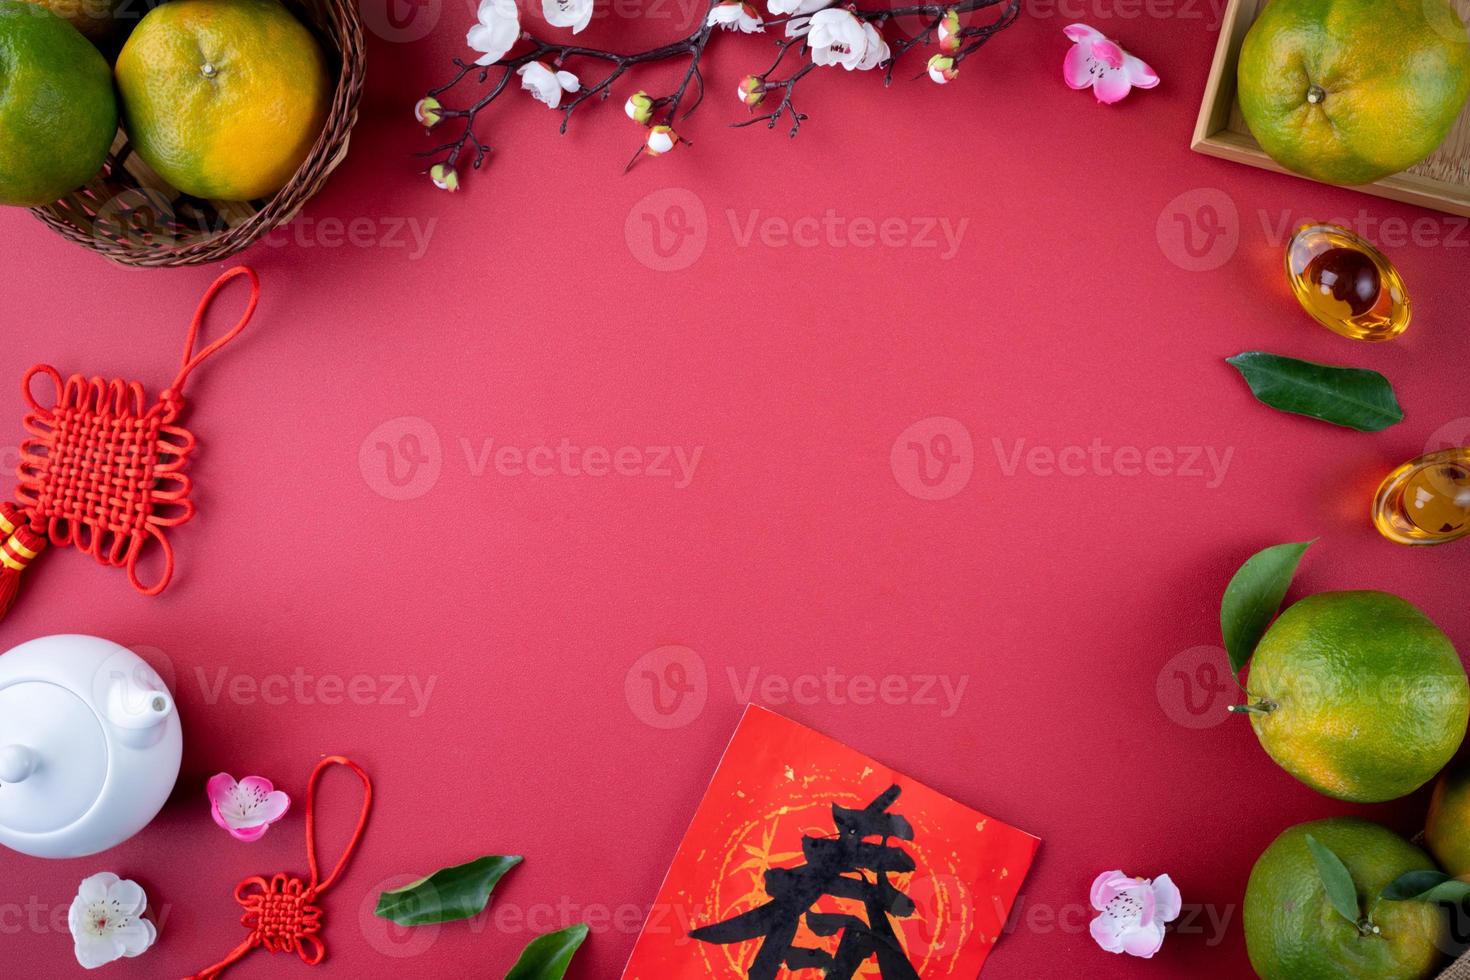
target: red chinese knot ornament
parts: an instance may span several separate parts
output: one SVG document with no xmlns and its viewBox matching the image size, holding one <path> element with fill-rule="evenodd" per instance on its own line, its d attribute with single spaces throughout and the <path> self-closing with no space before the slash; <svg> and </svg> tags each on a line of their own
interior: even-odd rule
<svg viewBox="0 0 1470 980">
<path fill-rule="evenodd" d="M 22 393 L 28 405 L 17 470 L 16 504 L 0 502 L 0 619 L 15 602 L 23 572 L 50 546 L 75 548 L 107 566 L 126 569 L 131 583 L 142 594 L 155 597 L 166 588 L 174 572 L 174 557 L 165 530 L 188 522 L 195 515 L 191 481 L 184 470 L 197 444 L 192 432 L 176 423 L 184 409 L 183 388 L 194 370 L 238 336 L 252 318 L 259 299 L 259 279 L 249 267 L 236 267 L 221 275 L 206 291 L 190 326 L 178 376 L 151 406 L 141 383 L 73 375 L 65 380 L 51 365 L 34 365 L 22 380 Z M 250 290 L 246 310 L 232 329 L 196 353 L 195 349 L 205 317 L 219 290 L 236 277 L 246 277 Z M 163 556 L 163 572 L 153 585 L 142 582 L 138 565 L 148 542 L 156 542 Z M 36 377 L 49 378 L 56 392 L 50 407 L 37 400 L 31 386 Z"/>
<path fill-rule="evenodd" d="M 331 756 L 322 759 L 314 769 L 308 783 L 305 809 L 307 858 L 310 874 L 309 882 L 281 872 L 270 877 L 254 876 L 242 880 L 234 890 L 235 899 L 244 911 L 239 921 L 249 930 L 248 937 L 220 961 L 184 980 L 216 980 L 228 968 L 256 948 L 263 948 L 270 953 L 295 952 L 307 966 L 316 966 L 326 958 L 326 948 L 319 935 L 322 927 L 323 910 L 317 903 L 318 897 L 337 881 L 356 850 L 365 831 L 372 800 L 372 785 L 368 774 L 357 764 L 341 756 Z M 362 807 L 353 833 L 336 865 L 325 878 L 321 878 L 316 851 L 315 834 L 316 793 L 319 781 L 326 770 L 335 765 L 346 767 L 360 779 L 364 787 Z"/>
</svg>

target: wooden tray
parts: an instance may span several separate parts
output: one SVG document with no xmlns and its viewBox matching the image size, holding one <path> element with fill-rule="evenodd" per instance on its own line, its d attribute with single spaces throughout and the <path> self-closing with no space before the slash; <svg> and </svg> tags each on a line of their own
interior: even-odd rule
<svg viewBox="0 0 1470 980">
<path fill-rule="evenodd" d="M 1268 0 L 1229 0 L 1191 145 L 1194 151 L 1281 173 L 1290 173 L 1267 156 L 1248 130 L 1236 97 L 1236 75 L 1238 55 L 1246 32 Z M 1441 146 L 1422 163 L 1372 184 L 1353 188 L 1361 192 L 1462 216 L 1470 216 L 1470 106 L 1466 108 Z M 1463 18 L 1470 17 L 1470 0 L 1452 0 Z"/>
</svg>

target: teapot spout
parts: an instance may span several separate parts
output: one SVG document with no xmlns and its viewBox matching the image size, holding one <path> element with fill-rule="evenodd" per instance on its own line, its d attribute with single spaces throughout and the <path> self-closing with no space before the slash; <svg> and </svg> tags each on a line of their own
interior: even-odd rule
<svg viewBox="0 0 1470 980">
<path fill-rule="evenodd" d="M 120 729 L 139 732 L 151 730 L 162 724 L 175 710 L 173 699 L 168 692 L 138 685 L 130 677 L 120 676 L 115 678 L 108 691 L 105 712 L 108 720 Z"/>
</svg>

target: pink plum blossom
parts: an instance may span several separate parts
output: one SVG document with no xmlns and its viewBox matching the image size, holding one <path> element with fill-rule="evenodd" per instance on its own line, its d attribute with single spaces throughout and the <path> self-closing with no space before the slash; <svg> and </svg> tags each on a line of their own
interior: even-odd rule
<svg viewBox="0 0 1470 980">
<path fill-rule="evenodd" d="M 207 792 L 214 821 L 238 840 L 252 842 L 260 839 L 271 824 L 282 818 L 289 808 L 290 800 L 284 792 L 276 790 L 270 780 L 259 776 L 249 776 L 237 782 L 230 774 L 220 773 L 208 780 Z"/>
<path fill-rule="evenodd" d="M 1125 51 L 1119 44 L 1088 25 L 1078 23 L 1064 27 L 1064 32 L 1074 43 L 1064 59 L 1063 76 L 1067 86 L 1077 90 L 1092 88 L 1098 102 L 1110 104 L 1120 101 L 1134 88 L 1154 88 L 1159 82 L 1159 76 L 1143 61 Z"/>
<path fill-rule="evenodd" d="M 1181 910 L 1181 893 L 1167 874 L 1151 879 L 1128 876 L 1114 869 L 1096 877 L 1091 889 L 1091 904 L 1100 914 L 1091 921 L 1090 934 L 1105 951 L 1150 958 L 1161 948 L 1165 932 L 1165 924 L 1177 918 Z"/>
</svg>

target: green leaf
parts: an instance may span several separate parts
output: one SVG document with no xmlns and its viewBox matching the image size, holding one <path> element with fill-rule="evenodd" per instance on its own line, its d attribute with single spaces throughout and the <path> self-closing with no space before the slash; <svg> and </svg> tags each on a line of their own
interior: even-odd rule
<svg viewBox="0 0 1470 980">
<path fill-rule="evenodd" d="M 562 980 L 574 955 L 588 936 L 589 928 L 583 923 L 560 931 L 540 936 L 527 945 L 516 963 L 506 975 L 505 980 Z"/>
<path fill-rule="evenodd" d="M 1338 856 L 1308 833 L 1305 839 L 1325 888 L 1329 900 L 1336 911 L 1356 928 L 1360 925 L 1361 912 L 1355 884 L 1348 869 Z"/>
<path fill-rule="evenodd" d="M 1415 900 L 1439 903 L 1460 903 L 1470 899 L 1470 882 L 1466 882 L 1437 871 L 1425 870 L 1405 873 L 1383 889 L 1382 898 L 1391 901 L 1404 901 Z"/>
<path fill-rule="evenodd" d="M 1244 563 L 1232 578 L 1223 596 L 1220 615 L 1223 639 L 1234 671 L 1238 674 L 1248 662 L 1261 638 L 1279 609 L 1305 552 L 1313 541 L 1275 545 L 1256 553 Z"/>
<path fill-rule="evenodd" d="M 1244 352 L 1226 360 L 1242 374 L 1258 401 L 1279 410 L 1307 416 L 1360 431 L 1377 432 L 1402 421 L 1404 416 L 1390 384 L 1384 376 L 1372 370 L 1329 366 L 1263 352 Z"/>
<path fill-rule="evenodd" d="M 442 869 L 422 879 L 401 888 L 380 893 L 375 915 L 405 926 L 413 926 L 472 918 L 487 907 L 493 890 L 504 875 L 523 860 L 518 856 L 486 856 L 462 865 Z"/>
</svg>

